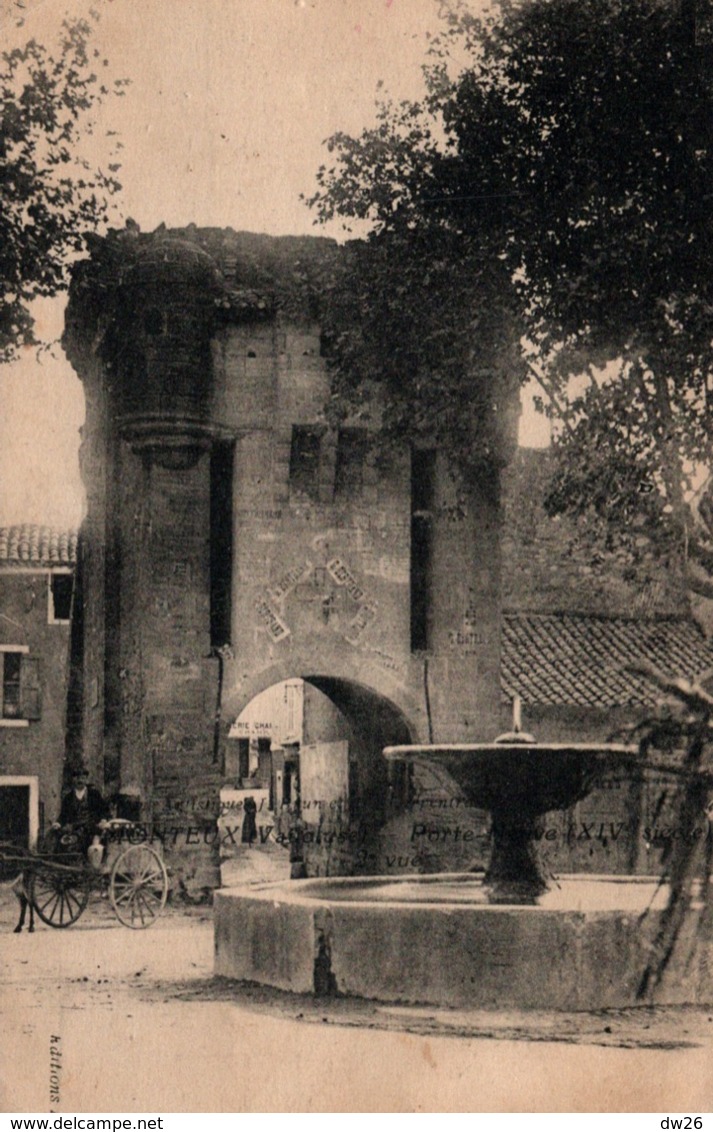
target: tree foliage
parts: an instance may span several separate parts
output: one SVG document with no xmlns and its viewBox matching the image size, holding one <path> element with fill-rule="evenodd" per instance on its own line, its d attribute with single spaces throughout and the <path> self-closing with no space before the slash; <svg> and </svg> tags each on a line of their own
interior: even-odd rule
<svg viewBox="0 0 713 1132">
<path fill-rule="evenodd" d="M 500 265 L 470 259 L 447 232 L 418 249 L 419 234 L 391 232 L 365 245 L 353 245 L 327 294 L 323 323 L 333 367 L 332 408 L 336 419 L 347 415 L 377 422 L 381 439 L 440 444 L 457 456 L 461 470 L 486 475 L 504 454 L 504 429 L 509 419 L 496 411 L 506 402 L 517 364 L 512 308 L 507 303 L 508 283 Z"/>
<path fill-rule="evenodd" d="M 58 48 L 54 53 L 33 39 L 23 46 L 0 53 L 0 313 L 0 361 L 8 361 L 17 356 L 18 348 L 35 342 L 31 304 L 38 297 L 55 295 L 67 282 L 67 264 L 73 253 L 83 250 L 83 234 L 97 228 L 107 218 L 111 197 L 121 188 L 115 176 L 120 166 L 110 157 L 106 169 L 96 168 L 78 153 L 77 144 L 82 136 L 94 132 L 93 111 L 109 94 L 122 94 L 127 80 L 102 81 L 101 72 L 109 65 L 92 43 L 92 22 L 81 19 L 64 22 Z"/>
<path fill-rule="evenodd" d="M 705 507 L 691 510 L 691 476 L 711 463 L 713 335 L 712 95 L 693 2 L 662 0 L 496 0 L 489 15 L 475 14 L 466 2 L 446 6 L 444 32 L 434 41 L 425 70 L 427 93 L 419 103 L 381 103 L 376 125 L 355 139 L 339 133 L 327 143 L 335 160 L 319 171 L 319 188 L 312 201 L 321 220 L 338 216 L 372 223 L 361 273 L 380 302 L 376 310 L 364 308 L 361 333 L 371 346 L 363 355 L 380 382 L 392 367 L 386 398 L 404 430 L 438 422 L 438 406 L 446 404 L 444 438 L 454 418 L 475 412 L 475 425 L 456 428 L 450 443 L 465 461 L 482 438 L 482 404 L 502 403 L 505 371 L 520 378 L 534 371 L 545 392 L 549 412 L 560 417 L 559 466 L 547 502 L 551 511 L 595 512 L 621 542 L 645 534 L 656 553 L 686 558 L 692 587 L 709 592 L 713 545 Z M 336 353 L 337 397 L 355 390 L 354 342 Z M 504 347 L 507 334 L 519 347 L 519 359 Z M 439 344 L 435 367 L 428 348 L 434 334 Z"/>
<path fill-rule="evenodd" d="M 517 346 L 523 328 L 508 266 L 482 224 L 465 229 L 442 203 L 444 156 L 431 97 L 425 105 L 382 103 L 377 125 L 356 139 L 338 133 L 327 144 L 337 163 L 318 172 L 319 190 L 310 201 L 321 222 L 341 217 L 371 224 L 369 238 L 350 244 L 342 273 L 327 297 L 323 320 L 333 368 L 334 414 L 368 416 L 377 404 L 382 437 L 436 443 L 453 453 L 462 469 L 479 472 L 502 458 L 510 419 L 502 411 L 519 379 L 521 366 Z"/>
<path fill-rule="evenodd" d="M 678 784 L 677 827 L 682 836 L 669 839 L 664 848 L 661 881 L 669 884 L 669 896 L 665 907 L 656 917 L 653 941 L 637 990 L 637 999 L 646 1000 L 655 991 L 675 958 L 691 961 L 684 950 L 690 929 L 704 938 L 709 934 L 713 907 L 709 899 L 700 900 L 700 893 L 708 893 L 713 866 L 713 842 L 709 836 L 700 838 L 692 834 L 700 829 L 701 817 L 709 824 L 712 819 L 713 762 L 711 758 L 711 740 L 713 736 L 713 698 L 700 684 L 668 675 L 649 662 L 641 661 L 630 669 L 654 683 L 665 696 L 653 717 L 645 719 L 628 731 L 628 738 L 638 737 L 642 769 L 663 773 L 670 783 L 659 796 L 658 809 L 664 807 L 672 781 Z M 646 920 L 651 908 L 641 919 Z"/>
</svg>

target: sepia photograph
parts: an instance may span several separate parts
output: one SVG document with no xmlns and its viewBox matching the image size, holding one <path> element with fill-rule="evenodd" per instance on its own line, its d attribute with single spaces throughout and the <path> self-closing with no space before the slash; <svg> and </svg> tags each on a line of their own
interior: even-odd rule
<svg viewBox="0 0 713 1132">
<path fill-rule="evenodd" d="M 8 1128 L 63 1128 L 62 1115 L 140 1114 L 122 1127 L 172 1129 L 168 1113 L 657 1113 L 645 1127 L 704 1129 L 713 1089 L 713 0 L 0 0 L 0 934 L 0 1109 L 7 1114 L 48 1114 L 48 1124 L 8 1121 Z"/>
</svg>

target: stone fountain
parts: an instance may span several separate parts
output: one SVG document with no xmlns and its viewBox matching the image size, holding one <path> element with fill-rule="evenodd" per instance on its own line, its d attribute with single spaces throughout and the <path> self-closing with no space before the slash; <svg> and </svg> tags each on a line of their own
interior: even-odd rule
<svg viewBox="0 0 713 1132">
<path fill-rule="evenodd" d="M 215 973 L 304 993 L 342 993 L 380 1000 L 481 1008 L 598 1009 L 635 1005 L 642 972 L 652 953 L 669 890 L 655 878 L 582 874 L 546 880 L 535 847 L 536 821 L 542 814 L 571 807 L 591 791 L 600 777 L 633 762 L 639 754 L 634 748 L 604 744 L 541 743 L 521 732 L 517 705 L 513 731 L 493 743 L 390 747 L 383 752 L 389 761 L 425 760 L 445 768 L 473 807 L 489 811 L 492 823 L 492 856 L 485 873 L 314 879 L 253 886 L 216 892 Z M 713 1002 L 713 940 L 700 937 L 694 907 L 683 930 L 690 938 L 684 962 L 670 968 L 668 979 L 656 989 L 657 1003 Z"/>
<path fill-rule="evenodd" d="M 638 750 L 624 745 L 563 743 L 539 744 L 535 738 L 521 731 L 520 701 L 516 698 L 513 705 L 513 730 L 490 743 L 386 747 L 383 755 L 390 761 L 415 760 L 436 763 L 445 769 L 457 784 L 464 799 L 474 808 L 488 811 L 491 817 L 492 856 L 484 880 L 483 900 L 493 903 L 534 904 L 549 887 L 539 862 L 536 833 L 537 820 L 549 812 L 566 810 L 588 795 L 601 777 L 616 770 L 638 756 Z"/>
</svg>

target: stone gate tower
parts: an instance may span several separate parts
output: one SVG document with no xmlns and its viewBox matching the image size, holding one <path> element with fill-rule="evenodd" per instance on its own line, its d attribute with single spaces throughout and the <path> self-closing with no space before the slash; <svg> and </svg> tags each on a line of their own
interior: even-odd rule
<svg viewBox="0 0 713 1132">
<path fill-rule="evenodd" d="M 498 474 L 471 491 L 466 509 L 454 507 L 443 455 L 435 450 L 391 451 L 376 459 L 360 427 L 329 428 L 323 410 L 330 390 L 320 331 L 320 297 L 343 250 L 323 238 L 283 238 L 193 228 L 142 235 L 134 228 L 96 241 L 91 257 L 74 268 L 64 346 L 84 385 L 88 410 L 80 458 L 88 496 L 83 555 L 84 633 L 82 741 L 93 774 L 108 789 L 139 790 L 145 813 L 158 822 L 176 816 L 199 827 L 214 821 L 226 772 L 225 747 L 229 726 L 255 694 L 284 679 L 299 676 L 325 694 L 348 720 L 357 753 L 350 768 L 350 813 L 378 814 L 386 786 L 380 748 L 392 742 L 490 740 L 498 729 L 500 604 Z"/>
</svg>

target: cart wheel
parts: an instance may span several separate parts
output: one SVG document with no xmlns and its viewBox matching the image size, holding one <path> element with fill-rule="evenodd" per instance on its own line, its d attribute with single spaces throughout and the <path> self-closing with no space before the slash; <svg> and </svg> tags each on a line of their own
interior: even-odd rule
<svg viewBox="0 0 713 1132">
<path fill-rule="evenodd" d="M 44 868 L 40 866 L 33 870 L 30 883 L 29 897 L 40 919 L 53 928 L 66 928 L 75 922 L 85 910 L 89 899 L 91 884 L 91 879 L 80 871 L 62 871 L 54 870 L 50 867 Z"/>
<path fill-rule="evenodd" d="M 109 896 L 116 915 L 122 924 L 133 929 L 140 929 L 150 927 L 161 913 L 165 904 L 168 890 L 168 879 L 166 869 L 160 855 L 148 845 L 136 845 L 128 848 L 118 857 L 112 868 L 109 885 Z"/>
</svg>

